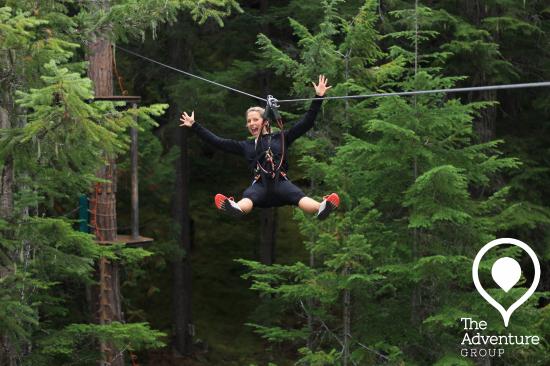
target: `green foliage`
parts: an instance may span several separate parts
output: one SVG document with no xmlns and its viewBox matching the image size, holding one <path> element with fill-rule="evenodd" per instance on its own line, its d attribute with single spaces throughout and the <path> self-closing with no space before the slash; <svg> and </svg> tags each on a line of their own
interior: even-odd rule
<svg viewBox="0 0 550 366">
<path fill-rule="evenodd" d="M 290 157 L 300 157 L 300 166 L 291 161 L 291 178 L 316 199 L 333 190 L 340 194 L 342 209 L 338 218 L 320 228 L 298 211 L 295 216 L 303 235 L 297 235 L 286 209 L 278 209 L 277 262 L 291 265 L 266 267 L 245 260 L 247 279 L 260 294 L 246 293 L 235 277 L 241 272 L 228 258 L 251 256 L 251 246 L 259 241 L 257 213 L 234 225 L 211 210 L 211 195 L 220 191 L 240 195 L 248 175 L 237 160 L 190 139 L 191 187 L 191 212 L 195 221 L 197 249 L 193 254 L 194 261 L 197 332 L 217 352 L 210 352 L 203 363 L 286 364 L 311 356 L 332 365 L 341 361 L 343 294 L 351 291 L 352 334 L 349 364 L 394 364 L 475 363 L 469 359 L 457 358 L 456 345 L 461 336 L 457 319 L 462 316 L 487 319 L 493 328 L 502 323 L 499 315 L 472 290 L 470 267 L 475 250 L 496 236 L 520 236 L 548 259 L 547 221 L 548 193 L 548 100 L 544 89 L 374 99 L 326 102 L 315 129 L 294 145 Z M 310 81 L 326 72 L 334 95 L 482 85 L 548 79 L 548 31 L 547 11 L 541 2 L 494 1 L 479 7 L 448 1 L 423 3 L 415 15 L 412 1 L 300 1 L 279 3 L 242 3 L 246 13 L 227 20 L 225 30 L 192 27 L 189 17 L 142 47 L 143 53 L 258 95 L 269 93 L 276 95 L 311 96 Z M 242 111 L 255 102 L 196 81 L 173 77 L 159 68 L 131 62 L 134 85 L 152 100 L 170 100 L 174 112 L 157 134 L 173 158 L 174 119 L 179 110 L 195 110 L 200 121 L 223 137 L 244 138 Z M 521 331 L 549 334 L 543 323 L 545 310 L 525 304 L 515 316 L 525 326 Z M 147 286 L 161 292 L 153 278 L 167 261 L 155 258 L 142 290 L 143 307 L 156 314 Z M 270 352 L 264 352 L 264 339 L 242 341 L 242 323 L 254 324 L 268 335 L 274 344 Z M 525 359 L 505 359 L 506 364 L 544 363 L 541 350 L 527 350 Z M 154 210 L 170 200 L 171 184 L 164 194 L 157 189 L 148 191 Z M 284 103 L 284 118 L 292 122 L 305 106 Z M 482 279 L 494 288 L 489 272 L 496 255 L 484 259 Z M 159 214 L 152 221 L 158 235 L 168 233 Z M 311 336 L 290 341 L 285 336 L 306 330 Z M 479 137 L 480 126 L 495 133 L 496 139 Z M 414 44 L 417 40 L 419 52 L 416 76 Z M 309 266 L 302 241 L 314 258 Z M 168 283 L 170 276 L 167 271 L 157 283 Z M 501 22 L 483 19 L 501 17 L 513 18 Z M 352 273 L 342 273 L 348 263 L 354 267 Z M 313 325 L 310 331 L 305 323 L 309 313 Z M 169 329 L 168 317 L 157 316 Z M 419 38 L 413 29 L 418 18 Z M 291 352 L 307 346 L 302 354 Z M 520 261 L 521 253 L 510 253 Z M 171 253 L 165 244 L 162 253 Z"/>
<path fill-rule="evenodd" d="M 83 353 L 78 362 L 97 363 L 97 340 L 107 340 L 119 346 L 122 350 L 160 347 L 163 334 L 150 328 L 146 323 L 130 324 L 88 325 L 89 314 L 81 313 L 85 287 L 95 285 L 94 262 L 102 256 L 125 264 L 134 264 L 153 254 L 143 249 L 115 245 L 110 247 L 98 245 L 91 235 L 74 231 L 75 222 L 64 218 L 54 212 L 67 204 L 72 208 L 78 196 L 87 191 L 97 179 L 95 174 L 105 161 L 125 151 L 129 142 L 128 127 L 136 127 L 143 131 L 157 125 L 153 118 L 163 114 L 168 105 L 160 104 L 125 110 L 121 103 L 93 102 L 93 84 L 84 75 L 87 64 L 78 60 L 81 35 L 77 31 L 79 16 L 70 16 L 66 4 L 51 2 L 16 2 L 0 9 L 0 40 L 2 87 L 2 109 L 3 127 L 0 131 L 0 169 L 11 161 L 15 184 L 7 189 L 13 190 L 13 209 L 7 213 L 5 204 L 10 202 L 2 197 L 3 215 L 0 221 L 0 322 L 3 356 L 22 364 L 67 364 L 75 361 L 73 355 Z M 5 116 L 10 124 L 4 126 Z"/>
<path fill-rule="evenodd" d="M 20 12 L 15 15 L 12 8 L 8 7 L 0 7 L 0 44 L 2 49 L 17 48 L 27 46 L 32 35 L 32 29 L 42 24 L 48 23 L 46 21 L 37 19 L 34 17 L 29 17 L 29 14 Z"/>
<path fill-rule="evenodd" d="M 106 32 L 113 41 L 128 42 L 151 57 L 257 94 L 311 96 L 310 82 L 320 73 L 328 74 L 332 95 L 338 95 L 548 80 L 548 8 L 544 2 L 493 1 L 477 7 L 454 1 L 422 3 L 415 13 L 412 1 L 330 1 L 292 0 L 282 3 L 223 1 L 110 1 L 110 10 L 98 9 L 98 2 L 8 0 L 0 11 L 0 76 L 3 92 L 20 101 L 13 112 L 12 129 L 0 132 L 1 168 L 13 157 L 16 164 L 15 217 L 0 217 L 0 330 L 12 340 L 11 347 L 29 364 L 94 364 L 99 356 L 94 346 L 98 339 L 116 340 L 121 349 L 157 347 L 160 334 L 147 327 L 117 324 L 103 328 L 86 324 L 81 287 L 92 282 L 91 265 L 100 255 L 125 263 L 124 287 L 128 320 L 152 320 L 155 328 L 170 329 L 169 305 L 170 259 L 190 254 L 175 250 L 176 227 L 170 217 L 175 161 L 179 153 L 172 145 L 178 111 L 196 109 L 199 120 L 220 135 L 242 139 L 243 112 L 251 101 L 197 81 L 177 78 L 156 66 L 117 56 L 120 69 L 133 90 L 149 101 L 171 103 L 170 114 L 153 133 L 150 128 L 166 106 L 158 105 L 123 111 L 115 103 L 89 103 L 92 94 L 80 46 Z M 523 238 L 541 255 L 544 274 L 548 268 L 549 179 L 548 98 L 544 89 L 326 102 L 315 130 L 296 143 L 290 156 L 301 157 L 299 166 L 292 161 L 292 178 L 315 198 L 334 190 L 341 195 L 341 211 L 321 226 L 297 212 L 302 238 L 285 208 L 279 211 L 277 260 L 288 265 L 263 266 L 253 261 L 231 262 L 228 257 L 250 256 L 250 243 L 257 242 L 257 215 L 229 225 L 211 209 L 210 196 L 222 187 L 237 195 L 247 181 L 244 167 L 190 138 L 189 156 L 192 167 L 191 211 L 196 227 L 196 250 L 193 259 L 196 334 L 212 352 L 198 352 L 197 362 L 205 364 L 284 364 L 335 365 L 344 363 L 343 343 L 349 345 L 348 364 L 474 365 L 473 359 L 458 357 L 456 347 L 463 334 L 457 319 L 464 316 L 487 320 L 493 332 L 506 333 L 499 315 L 471 289 L 470 263 L 479 246 L 499 235 Z M 140 127 L 140 215 L 155 239 L 151 252 L 118 246 L 97 247 L 88 235 L 72 232 L 73 222 L 57 216 L 74 208 L 76 197 L 89 188 L 106 152 L 123 154 L 127 146 L 127 128 Z M 537 309 L 549 295 L 541 291 L 512 315 L 511 333 L 549 335 L 548 307 Z M 494 297 L 509 303 L 525 289 L 519 288 L 505 294 L 496 289 L 490 274 L 491 264 L 503 254 L 523 261 L 522 252 L 505 247 L 482 261 L 480 278 Z M 547 342 L 538 348 L 509 352 L 501 362 L 511 365 L 547 364 Z M 120 197 L 126 197 L 128 162 L 119 159 Z M 261 295 L 260 299 L 235 280 L 241 271 L 237 264 L 247 268 L 246 278 Z M 128 224 L 126 201 L 117 201 L 121 228 Z M 292 121 L 304 107 L 285 104 L 284 117 Z M 244 322 L 262 337 L 256 342 L 241 329 Z M 242 6 L 247 12 L 225 19 L 223 33 L 216 26 L 226 14 L 239 12 Z M 351 315 L 350 338 L 344 336 L 343 315 Z M 478 136 L 480 126 L 494 134 L 488 139 Z M 263 303 L 251 318 L 246 318 L 259 301 Z M 264 340 L 274 344 L 266 353 Z M 303 252 L 302 237 L 311 259 Z M 351 305 L 343 301 L 349 293 Z"/>
<path fill-rule="evenodd" d="M 144 39 L 147 31 L 151 31 L 154 39 L 156 36 L 158 27 L 164 23 L 173 24 L 177 19 L 178 14 L 182 12 L 188 12 L 197 23 L 202 24 L 211 18 L 223 27 L 223 18 L 229 15 L 234 11 L 243 12 L 240 6 L 236 0 L 209 0 L 200 2 L 185 0 L 173 0 L 169 1 L 157 0 L 138 1 L 134 0 L 120 0 L 110 2 L 108 8 L 98 4 L 94 1 L 83 1 L 78 4 L 78 11 L 72 18 L 66 15 L 73 6 L 61 3 L 54 5 L 55 13 L 48 14 L 47 19 L 58 26 L 69 26 L 79 34 L 73 35 L 84 41 L 91 35 L 106 34 L 113 40 L 128 41 L 129 38 L 139 38 Z M 34 4 L 24 5 L 34 8 Z"/>
<path fill-rule="evenodd" d="M 255 325 L 271 342 L 288 342 L 301 352 L 300 364 L 377 364 L 377 356 L 398 364 L 473 364 L 469 359 L 457 358 L 456 346 L 460 343 L 459 318 L 465 316 L 486 319 L 496 331 L 501 323 L 472 288 L 470 274 L 472 258 L 480 247 L 496 236 L 520 225 L 534 228 L 548 223 L 548 209 L 530 203 L 513 201 L 509 186 L 497 187 L 493 182 L 504 174 L 511 174 L 521 166 L 519 159 L 502 155 L 500 140 L 480 142 L 473 127 L 475 119 L 494 104 L 490 101 L 466 102 L 439 93 L 406 98 L 398 97 L 372 99 L 359 102 L 330 102 L 314 141 L 301 143 L 302 165 L 319 193 L 334 191 L 340 194 L 342 210 L 321 225 L 298 212 L 296 216 L 312 258 L 309 266 L 302 264 L 264 266 L 250 261 L 241 261 L 250 271 L 242 277 L 252 279 L 251 289 L 276 297 L 287 312 L 292 311 L 302 320 L 290 322 L 284 317 L 270 320 L 270 324 Z M 375 20 L 364 22 L 364 28 L 349 26 L 335 27 L 336 22 L 346 23 L 334 12 L 334 2 L 325 2 L 325 19 L 315 34 L 294 19 L 291 23 L 297 37 L 298 54 L 285 52 L 262 35 L 257 42 L 276 73 L 293 77 L 293 95 L 304 95 L 306 82 L 315 73 L 326 73 L 334 85 L 333 92 L 339 95 L 350 92 L 452 88 L 465 77 L 442 75 L 443 66 L 453 55 L 473 45 L 447 43 L 416 58 L 413 49 L 416 42 L 422 47 L 436 40 L 440 33 L 429 28 L 452 22 L 459 28 L 462 23 L 445 12 L 425 7 L 392 11 L 394 31 L 381 37 L 374 30 Z M 518 318 L 531 316 L 523 332 L 540 335 L 543 313 L 532 305 L 518 310 Z M 384 50 L 366 46 L 358 50 L 377 50 L 357 55 L 353 39 L 399 42 Z M 546 357 L 537 349 L 524 349 L 527 358 L 543 363 Z M 492 58 L 499 54 L 495 43 L 478 45 Z M 517 292 L 507 297 L 495 289 L 490 292 L 506 303 L 519 296 Z M 484 259 L 482 270 L 486 277 L 497 254 Z M 293 339 L 287 335 L 306 331 L 309 336 Z M 416 15 L 423 28 L 419 33 L 413 29 Z M 350 334 L 343 333 L 347 320 L 351 319 Z M 361 12 L 373 11 L 373 4 L 368 2 Z M 508 362 L 522 364 L 512 355 L 507 355 Z M 490 33 L 475 30 L 473 37 Z M 321 144 L 328 147 L 322 152 L 318 149 Z M 280 330 L 285 323 L 289 333 Z M 520 207 L 532 207 L 526 213 Z M 502 75 L 504 70 L 492 70 Z M 354 54 L 355 63 L 348 56 Z"/>
<path fill-rule="evenodd" d="M 40 340 L 40 344 L 43 348 L 43 354 L 48 355 L 60 355 L 72 356 L 76 345 L 90 339 L 97 341 L 108 342 L 113 344 L 118 348 L 126 348 L 132 350 L 138 350 L 144 348 L 158 348 L 165 344 L 158 339 L 165 336 L 163 333 L 150 329 L 149 325 L 145 323 L 122 324 L 118 322 L 114 322 L 110 324 L 73 324 Z"/>
<path fill-rule="evenodd" d="M 317 351 L 315 352 L 306 347 L 298 349 L 302 357 L 298 362 L 297 365 L 327 366 L 330 365 L 339 365 L 338 360 L 338 352 L 334 349 L 327 352 L 325 351 Z"/>
<path fill-rule="evenodd" d="M 271 342 L 281 342 L 301 340 L 305 340 L 307 337 L 307 332 L 303 330 L 288 330 L 278 327 L 265 327 L 255 324 L 245 324 L 254 328 L 256 333 L 260 334 L 263 338 Z"/>
</svg>

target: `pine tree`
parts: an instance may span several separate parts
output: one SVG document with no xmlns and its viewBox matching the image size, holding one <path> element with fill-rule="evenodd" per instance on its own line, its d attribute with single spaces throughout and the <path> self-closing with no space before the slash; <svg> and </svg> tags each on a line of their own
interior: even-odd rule
<svg viewBox="0 0 550 366">
<path fill-rule="evenodd" d="M 55 350 L 40 347 L 42 340 L 47 344 L 49 337 L 44 335 L 71 324 L 58 320 L 81 300 L 60 301 L 58 297 L 64 298 L 63 286 L 76 289 L 80 284 L 91 283 L 92 263 L 101 253 L 112 258 L 132 258 L 136 260 L 150 254 L 142 250 L 131 253 L 118 247 L 107 250 L 96 245 L 88 235 L 74 232 L 69 221 L 61 217 L 45 217 L 56 203 L 74 198 L 94 181 L 93 172 L 102 162 L 100 152 L 104 149 L 111 153 L 124 150 L 125 142 L 121 135 L 126 127 L 135 123 L 131 113 L 118 112 L 113 104 L 89 104 L 92 94 L 90 80 L 82 77 L 83 65 L 69 62 L 77 45 L 55 36 L 50 22 L 7 8 L 1 8 L 4 21 L 1 50 L 7 55 L 3 70 L 9 76 L 2 105 L 10 123 L 1 131 L 3 167 L 10 163 L 13 183 L 10 187 L 3 187 L 4 208 L 2 218 L 2 272 L 3 292 L 1 308 L 9 314 L 2 329 L 2 360 L 8 364 L 23 364 L 33 359 L 55 354 Z M 154 123 L 148 115 L 159 115 L 165 107 L 157 105 L 134 112 L 147 124 Z M 151 331 L 145 326 L 137 324 L 132 329 L 142 328 L 146 337 L 142 345 L 158 344 L 159 334 Z M 122 332 L 118 338 L 130 343 L 131 332 Z M 89 337 L 105 331 L 99 330 L 87 331 Z M 41 32 L 47 33 L 48 38 L 42 39 Z M 43 75 L 38 79 L 35 74 L 37 70 Z M 138 336 L 136 345 L 142 342 Z M 54 15 L 49 12 L 44 18 Z M 58 19 L 68 20 L 61 15 Z"/>
<path fill-rule="evenodd" d="M 104 158 L 126 151 L 128 141 L 126 130 L 131 126 L 147 129 L 157 124 L 151 118 L 160 116 L 168 106 L 159 104 L 126 111 L 119 111 L 120 105 L 104 102 L 92 103 L 93 95 L 91 81 L 83 76 L 86 64 L 79 62 L 79 42 L 86 42 L 86 33 L 111 24 L 112 37 L 123 39 L 143 33 L 146 27 L 173 20 L 177 10 L 187 9 L 199 23 L 213 17 L 218 21 L 232 9 L 240 9 L 234 1 L 195 2 L 167 2 L 138 2 L 117 2 L 110 13 L 88 12 L 89 1 L 70 8 L 62 3 L 23 2 L 0 8 L 0 44 L 2 85 L 0 145 L 0 166 L 2 170 L 0 224 L 0 282 L 1 344 L 0 363 L 12 365 L 39 363 L 45 364 L 94 361 L 99 358 L 94 343 L 99 340 L 113 343 L 121 350 L 160 346 L 162 333 L 152 330 L 147 323 L 98 325 L 80 324 L 88 322 L 82 286 L 92 283 L 93 262 L 101 256 L 131 264 L 152 254 L 142 249 L 125 248 L 118 245 L 100 247 L 86 234 L 74 232 L 71 221 L 54 214 L 56 207 L 68 205 L 97 180 L 93 173 L 104 164 Z M 127 10 L 148 10 L 133 23 L 127 18 L 135 15 Z"/>
<path fill-rule="evenodd" d="M 340 192 L 342 211 L 322 225 L 297 213 L 307 246 L 316 257 L 312 267 L 304 264 L 264 266 L 252 261 L 240 261 L 251 270 L 245 277 L 253 279 L 252 289 L 274 296 L 285 304 L 286 314 L 266 325 L 253 325 L 258 333 L 271 342 L 291 342 L 300 352 L 299 364 L 431 364 L 446 365 L 470 362 L 459 356 L 458 347 L 461 337 L 459 319 L 466 311 L 476 318 L 486 318 L 494 331 L 505 332 L 499 317 L 472 288 L 470 275 L 472 259 L 480 246 L 527 218 L 530 223 L 548 224 L 547 210 L 526 203 L 510 201 L 510 186 L 493 186 L 494 177 L 521 167 L 519 159 L 501 156 L 499 139 L 480 143 L 473 127 L 473 119 L 493 102 L 465 102 L 440 93 L 411 97 L 374 98 L 358 102 L 329 102 L 331 112 L 324 115 L 322 133 L 301 146 L 310 156 L 301 159 L 307 175 L 320 191 Z M 293 24 L 299 39 L 301 63 L 260 37 L 265 54 L 279 73 L 289 73 L 295 81 L 293 90 L 299 95 L 309 76 L 304 70 L 325 73 L 338 83 L 333 89 L 335 93 L 450 88 L 463 77 L 444 76 L 441 69 L 451 54 L 439 50 L 416 57 L 414 47 L 437 37 L 438 33 L 426 27 L 418 32 L 410 29 L 411 17 L 418 14 L 407 9 L 390 14 L 397 20 L 395 32 L 382 37 L 398 41 L 383 52 L 373 52 L 379 39 L 373 29 L 376 5 L 368 1 L 351 26 L 336 28 L 335 2 L 325 1 L 325 21 L 313 35 L 301 24 Z M 516 314 L 518 321 L 511 329 L 518 332 L 543 333 L 544 312 L 536 311 L 534 298 Z M 539 350 L 528 349 L 520 356 L 512 354 L 505 356 L 506 364 L 545 363 L 547 355 Z M 481 276 L 486 276 L 492 262 L 504 254 L 518 258 L 522 254 L 512 248 L 488 257 Z M 509 296 L 492 289 L 493 296 L 505 302 L 523 292 L 518 288 Z M 354 53 L 352 39 L 360 39 L 370 53 Z M 426 19 L 430 19 L 431 9 L 424 7 L 417 10 Z M 337 47 L 332 42 L 338 36 L 345 41 Z M 347 63 L 346 54 L 356 55 Z M 302 316 L 293 317 L 288 312 L 295 312 Z M 350 33 L 339 34 L 338 28 Z"/>
</svg>

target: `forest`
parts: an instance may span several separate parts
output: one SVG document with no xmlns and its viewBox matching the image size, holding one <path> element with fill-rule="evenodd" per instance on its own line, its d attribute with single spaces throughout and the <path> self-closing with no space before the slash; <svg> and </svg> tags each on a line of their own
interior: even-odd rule
<svg viewBox="0 0 550 366">
<path fill-rule="evenodd" d="M 543 0 L 49 0 L 0 0 L 0 366 L 125 365 L 315 366 L 424 365 L 451 366 L 550 365 L 550 2 Z M 181 112 L 194 113 L 195 122 L 222 138 L 258 147 L 247 125 L 248 107 L 265 107 L 268 94 L 276 97 L 284 126 L 272 122 L 272 139 L 287 133 L 320 104 L 313 127 L 293 142 L 284 156 L 287 178 L 318 203 L 330 192 L 338 193 L 340 206 L 323 221 L 293 205 L 255 208 L 243 217 L 230 217 L 215 206 L 214 195 L 221 194 L 240 200 L 255 175 L 245 159 L 206 142 L 196 127 L 181 126 Z M 314 101 L 320 74 L 327 76 L 329 88 L 323 101 Z"/>
</svg>

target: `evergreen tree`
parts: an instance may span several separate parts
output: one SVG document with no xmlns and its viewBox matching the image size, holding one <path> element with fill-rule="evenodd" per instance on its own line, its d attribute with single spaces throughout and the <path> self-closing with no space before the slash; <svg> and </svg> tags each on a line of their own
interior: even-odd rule
<svg viewBox="0 0 550 366">
<path fill-rule="evenodd" d="M 79 61 L 79 43 L 87 42 L 87 36 L 102 27 L 110 28 L 112 38 L 124 39 L 143 33 L 147 27 L 174 20 L 177 11 L 187 9 L 199 23 L 211 17 L 218 21 L 231 10 L 240 8 L 235 1 L 179 2 L 116 2 L 109 13 L 91 12 L 92 2 L 82 2 L 78 4 L 27 1 L 17 2 L 7 1 L 9 7 L 0 7 L 0 44 L 2 85 L 0 145 L 0 166 L 2 170 L 0 224 L 0 297 L 1 331 L 0 364 L 34 364 L 95 363 L 99 358 L 96 341 L 109 342 L 121 350 L 160 346 L 162 333 L 150 329 L 147 323 L 96 325 L 86 324 L 91 314 L 87 314 L 83 285 L 92 283 L 93 263 L 99 256 L 132 264 L 151 254 L 143 249 L 126 248 L 116 245 L 105 247 L 94 242 L 90 235 L 73 231 L 72 222 L 56 214 L 57 207 L 69 205 L 73 208 L 77 197 L 96 181 L 94 172 L 104 164 L 104 159 L 125 151 L 128 143 L 127 128 L 131 126 L 146 130 L 157 124 L 151 118 L 160 116 L 167 106 L 159 104 L 120 112 L 121 105 L 108 102 L 92 103 L 93 95 L 91 81 L 83 76 L 86 64 Z"/>
<path fill-rule="evenodd" d="M 222 189 L 237 196 L 248 182 L 244 166 L 190 138 L 191 208 L 195 224 L 197 251 L 194 256 L 196 335 L 210 351 L 204 364 L 287 362 L 289 357 L 310 364 L 435 364 L 472 364 L 471 360 L 457 357 L 462 331 L 456 318 L 467 314 L 488 320 L 491 327 L 500 323 L 499 315 L 473 291 L 469 274 L 472 257 L 481 244 L 498 235 L 525 238 L 541 256 L 544 275 L 548 267 L 548 198 L 548 100 L 546 88 L 429 97 L 328 101 L 316 129 L 294 146 L 291 157 L 306 156 L 299 167 L 292 161 L 292 177 L 310 194 L 339 190 L 344 210 L 321 229 L 297 213 L 303 236 L 299 236 L 288 209 L 279 209 L 277 261 L 298 265 L 263 267 L 248 261 L 255 288 L 269 294 L 252 316 L 255 329 L 272 342 L 272 354 L 258 356 L 261 345 L 241 330 L 241 322 L 259 301 L 235 279 L 241 269 L 228 258 L 253 256 L 260 225 L 256 213 L 237 224 L 223 220 L 211 207 L 211 194 Z M 548 10 L 545 1 L 420 1 L 416 12 L 411 1 L 394 0 L 374 2 L 356 14 L 363 1 L 323 2 L 306 0 L 275 2 L 110 1 L 109 12 L 91 11 L 95 2 L 2 1 L 14 9 L 3 9 L 0 30 L 1 134 L 0 231 L 0 334 L 11 355 L 0 353 L 0 364 L 8 358 L 43 364 L 68 362 L 91 363 L 99 357 L 91 340 L 112 340 L 121 351 L 128 347 L 130 331 L 140 335 L 129 346 L 156 345 L 159 334 L 147 328 L 90 326 L 82 288 L 90 281 L 91 262 L 101 256 L 142 257 L 149 253 L 99 249 L 88 237 L 72 232 L 70 220 L 57 220 L 63 215 L 72 217 L 77 195 L 87 190 L 105 149 L 120 156 L 120 197 L 126 193 L 125 128 L 133 124 L 131 115 L 107 103 L 85 103 L 91 91 L 83 73 L 81 48 L 98 29 L 145 55 L 257 94 L 309 96 L 309 81 L 320 72 L 327 73 L 337 95 L 424 88 L 548 80 Z M 242 111 L 256 102 L 192 80 L 183 80 L 161 67 L 118 54 L 117 61 L 133 93 L 142 95 L 146 103 L 162 101 L 173 106 L 153 132 L 148 121 L 140 120 L 140 198 L 142 218 L 155 241 L 147 260 L 125 269 L 126 319 L 137 322 L 150 321 L 153 328 L 169 330 L 173 323 L 167 311 L 171 281 L 166 262 L 190 255 L 175 249 L 176 228 L 166 207 L 173 201 L 176 121 L 180 110 L 195 109 L 204 123 L 221 135 L 241 139 Z M 544 312 L 535 308 L 535 296 L 512 316 L 513 333 L 548 335 Z M 504 364 L 544 364 L 545 346 L 507 355 Z M 302 104 L 284 104 L 282 109 L 289 120 L 304 109 Z M 481 281 L 493 287 L 488 272 L 494 256 L 482 264 Z M 240 5 L 246 12 L 224 20 L 225 28 L 220 32 L 217 22 Z M 121 202 L 121 227 L 128 223 L 126 202 Z M 253 45 L 258 30 L 267 35 L 258 39 L 264 59 Z M 496 289 L 488 292 L 506 303 L 520 289 L 503 298 Z M 548 290 L 548 276 L 542 276 L 541 289 Z M 506 254 L 520 259 L 521 253 L 505 249 Z M 311 256 L 303 251 L 302 237 Z M 539 299 L 542 308 L 548 296 Z"/>
<path fill-rule="evenodd" d="M 512 202 L 509 197 L 510 186 L 494 187 L 493 177 L 520 167 L 519 160 L 502 156 L 499 150 L 500 140 L 480 142 L 473 128 L 473 119 L 492 102 L 465 102 L 439 94 L 369 99 L 359 102 L 331 102 L 331 112 L 324 115 L 325 135 L 301 146 L 309 156 L 302 159 L 307 175 L 321 191 L 337 191 L 341 194 L 342 211 L 323 226 L 297 213 L 307 246 L 316 258 L 312 267 L 304 264 L 264 266 L 256 262 L 240 260 L 251 269 L 245 277 L 253 280 L 252 289 L 275 296 L 285 306 L 280 317 L 264 325 L 253 325 L 262 336 L 272 342 L 292 342 L 300 351 L 299 363 L 314 365 L 337 364 L 470 364 L 458 355 L 461 336 L 459 318 L 467 312 L 475 318 L 487 319 L 493 331 L 505 333 L 499 316 L 472 289 L 470 276 L 472 259 L 480 246 L 527 218 L 530 223 L 548 224 L 548 210 L 523 202 Z M 376 4 L 368 2 L 350 25 L 336 26 L 335 2 L 325 1 L 325 21 L 313 35 L 302 24 L 293 24 L 299 39 L 301 64 L 275 47 L 266 38 L 259 38 L 265 52 L 279 72 L 291 75 L 295 81 L 294 92 L 299 95 L 305 78 L 303 70 L 317 70 L 340 82 L 333 89 L 340 95 L 347 92 L 435 89 L 452 87 L 463 78 L 442 75 L 442 67 L 451 54 L 439 51 L 415 57 L 414 46 L 432 40 L 438 33 L 430 29 L 417 32 L 406 27 L 383 37 L 404 40 L 382 52 L 375 52 L 378 38 L 374 30 Z M 517 322 L 508 329 L 519 333 L 542 334 L 545 314 L 534 307 L 534 298 L 515 314 Z M 530 348 L 519 354 L 511 352 L 502 359 L 506 364 L 547 363 L 546 352 Z M 487 259 L 482 275 L 485 279 L 493 261 L 504 254 L 518 258 L 523 254 L 513 249 L 507 249 Z M 518 288 L 505 296 L 493 289 L 490 294 L 505 304 L 525 292 Z M 407 20 L 414 12 L 404 10 L 391 13 L 396 19 Z M 353 39 L 359 39 L 369 53 L 353 48 Z M 432 10 L 425 7 L 417 10 L 427 18 Z M 340 45 L 334 46 L 334 39 L 345 39 Z M 355 59 L 346 59 L 345 55 L 354 55 Z M 302 316 L 292 317 L 292 311 Z"/>
</svg>

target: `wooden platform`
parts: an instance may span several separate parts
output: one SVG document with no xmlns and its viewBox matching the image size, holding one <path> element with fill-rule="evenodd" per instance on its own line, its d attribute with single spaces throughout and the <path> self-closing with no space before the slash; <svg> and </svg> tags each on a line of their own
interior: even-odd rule
<svg viewBox="0 0 550 366">
<path fill-rule="evenodd" d="M 92 99 L 94 101 L 115 101 L 113 102 L 119 101 L 132 102 L 139 103 L 141 100 L 141 96 L 131 96 L 125 95 L 127 96 L 97 96 Z"/>
<path fill-rule="evenodd" d="M 149 244 L 151 244 L 154 240 L 155 239 L 141 236 L 134 238 L 133 239 L 131 235 L 125 235 L 119 234 L 118 236 L 117 234 L 117 239 L 113 241 L 96 241 L 97 243 L 106 245 L 111 244 L 123 244 L 135 246 L 143 246 Z"/>
</svg>

